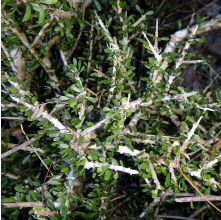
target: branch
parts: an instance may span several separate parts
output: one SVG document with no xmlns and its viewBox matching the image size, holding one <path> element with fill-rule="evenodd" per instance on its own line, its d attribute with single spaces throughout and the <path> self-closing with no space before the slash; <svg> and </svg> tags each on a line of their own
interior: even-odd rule
<svg viewBox="0 0 221 220">
<path fill-rule="evenodd" d="M 200 196 L 194 196 L 196 197 L 192 197 L 176 198 L 175 201 L 178 202 L 189 202 L 194 201 L 192 202 L 202 201 L 206 201 L 205 199 Z M 207 200 L 212 201 L 221 201 L 221 196 L 205 196 Z"/>
<path fill-rule="evenodd" d="M 49 114 L 48 113 L 47 111 L 43 111 L 41 115 L 41 117 L 46 119 L 54 125 L 54 127 L 60 130 L 60 133 L 70 133 L 69 130 L 67 130 L 65 126 L 57 119 Z M 33 109 L 34 106 L 23 101 L 18 98 L 14 97 L 15 96 L 10 95 L 11 98 L 18 103 L 19 103 L 31 109 Z"/>
<path fill-rule="evenodd" d="M 10 54 L 7 49 L 4 45 L 1 39 L 1 45 L 2 49 L 4 52 L 7 58 L 10 62 L 10 64 L 12 68 L 13 71 L 16 72 L 18 77 L 19 77 L 19 73 L 17 68 L 14 62 L 13 61 L 13 60 Z"/>
<path fill-rule="evenodd" d="M 17 202 L 15 203 L 2 203 L 2 205 L 6 206 L 8 208 L 12 208 L 16 207 L 23 208 L 31 207 L 32 208 L 36 206 L 42 206 L 42 202 Z"/>
<path fill-rule="evenodd" d="M 26 91 L 22 90 L 20 84 L 17 83 L 10 80 L 10 77 L 7 72 L 5 72 L 5 76 L 7 77 L 9 84 L 10 82 L 12 86 L 13 85 L 18 91 L 20 95 L 21 94 L 23 96 L 27 95 L 27 96 L 31 97 L 31 93 L 28 91 Z"/>
<path fill-rule="evenodd" d="M 176 48 L 175 45 L 177 45 L 186 38 L 190 37 L 194 32 L 196 29 L 196 27 L 199 25 L 196 25 L 189 29 L 190 28 L 188 28 L 177 31 L 174 35 L 172 35 L 171 39 L 167 45 L 164 51 L 166 53 L 170 53 L 174 52 Z M 219 17 L 218 19 L 212 20 L 206 23 L 207 24 L 200 25 L 197 31 L 196 31 L 196 35 L 198 35 L 209 31 L 214 27 L 221 27 L 221 23 L 217 22 L 221 20 L 220 19 Z M 164 61 L 160 67 L 160 69 L 165 70 L 166 70 L 168 66 L 168 63 L 165 59 Z M 160 74 L 157 78 L 156 82 L 159 83 L 163 78 L 163 74 Z"/>
<path fill-rule="evenodd" d="M 153 210 L 154 205 L 155 206 L 159 201 L 160 203 L 161 197 L 158 197 L 154 199 L 149 206 L 146 207 L 149 207 L 138 216 L 141 218 L 143 218 L 152 208 Z"/>
<path fill-rule="evenodd" d="M 53 13 L 51 17 L 46 24 L 42 27 L 38 34 L 35 38 L 32 44 L 31 43 L 31 47 L 33 47 L 39 42 L 40 38 L 45 32 L 54 20 L 55 18 L 54 14 Z"/>
<path fill-rule="evenodd" d="M 24 151 L 26 146 L 31 144 L 33 142 L 39 138 L 32 138 L 31 140 L 30 138 L 30 140 L 23 143 L 24 144 L 19 145 L 16 147 L 15 147 L 12 149 L 2 154 L 1 153 L 1 158 L 3 158 L 19 150 L 23 150 L 24 147 Z M 40 138 L 41 137 L 43 136 L 38 137 Z"/>
<path fill-rule="evenodd" d="M 130 169 L 131 168 L 126 168 L 122 166 L 113 165 L 109 165 L 111 166 L 107 169 L 113 169 L 111 170 L 119 171 L 131 174 L 131 175 L 134 174 L 138 174 L 140 173 L 136 170 Z M 88 169 L 98 167 L 103 167 L 110 164 L 106 163 L 102 163 L 92 162 L 86 162 L 84 166 L 85 169 Z"/>
<path fill-rule="evenodd" d="M 94 12 L 95 14 L 98 19 L 99 24 L 103 30 L 105 33 L 106 31 L 106 36 L 109 40 L 110 42 L 114 44 L 117 48 L 117 51 L 119 51 L 119 47 L 116 45 L 115 44 L 115 43 L 109 32 L 105 26 L 102 21 L 97 14 L 95 10 Z"/>
<path fill-rule="evenodd" d="M 180 149 L 180 151 L 182 154 L 187 147 L 190 140 L 190 139 L 194 133 L 200 122 L 203 117 L 202 115 L 197 122 L 193 124 L 193 126 L 189 133 L 188 134 L 187 138 L 184 142 Z"/>
</svg>

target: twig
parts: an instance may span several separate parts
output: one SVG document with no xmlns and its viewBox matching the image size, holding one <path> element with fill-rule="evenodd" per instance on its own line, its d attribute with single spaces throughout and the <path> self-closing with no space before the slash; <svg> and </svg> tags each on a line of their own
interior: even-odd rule
<svg viewBox="0 0 221 220">
<path fill-rule="evenodd" d="M 193 196 L 195 197 L 191 197 L 177 198 L 174 200 L 177 202 L 188 202 L 192 201 L 195 202 L 200 201 L 204 201 L 206 200 L 200 196 Z M 211 201 L 221 201 L 221 196 L 205 196 L 207 200 L 206 201 L 208 200 Z"/>
<path fill-rule="evenodd" d="M 156 197 L 158 198 L 155 198 L 147 208 L 147 209 L 140 214 L 139 217 L 142 218 L 148 213 L 148 211 L 152 210 L 155 205 L 159 202 L 160 202 L 161 197 Z"/>
<path fill-rule="evenodd" d="M 162 7 L 166 1 L 167 0 L 163 0 L 157 9 L 157 10 L 154 11 L 154 12 L 149 19 L 147 24 L 145 25 L 147 26 L 153 17 Z"/>
<path fill-rule="evenodd" d="M 42 202 L 18 202 L 14 203 L 2 203 L 2 205 L 6 206 L 8 208 L 12 208 L 16 207 L 23 208 L 31 207 L 32 208 L 36 206 L 41 206 L 42 204 Z"/>
<path fill-rule="evenodd" d="M 180 64 L 189 64 L 200 63 L 204 61 L 205 60 L 184 60 L 180 62 L 182 63 Z"/>
<path fill-rule="evenodd" d="M 72 49 L 68 56 L 68 59 L 70 59 L 76 48 L 79 40 L 80 40 L 82 33 L 83 28 L 80 28 L 80 32 L 79 33 L 76 41 L 73 48 Z M 85 13 L 85 5 L 83 9 L 83 14 L 82 21 L 84 21 Z"/>
<path fill-rule="evenodd" d="M 149 45 L 149 46 L 155 57 L 159 65 L 162 59 L 161 55 L 158 54 L 158 53 L 149 40 L 144 32 L 142 32 Z"/>
<path fill-rule="evenodd" d="M 128 132 L 132 131 L 132 127 L 137 125 L 137 124 L 140 119 L 140 117 L 144 115 L 142 112 L 142 111 L 137 112 L 139 113 L 134 114 L 134 115 L 127 127 L 125 128 L 123 132 Z"/>
<path fill-rule="evenodd" d="M 190 45 L 193 40 L 194 39 L 191 39 L 187 41 L 184 48 L 183 49 L 182 54 L 181 52 L 181 56 L 176 63 L 176 65 L 175 69 L 178 69 L 182 63 L 184 59 L 185 55 L 186 56 L 188 49 Z M 190 35 L 190 38 L 193 38 L 197 31 L 198 27 L 198 26 L 197 24 L 195 28 Z"/>
<path fill-rule="evenodd" d="M 52 161 L 49 167 L 46 175 L 43 183 L 41 188 L 42 196 L 42 204 L 44 208 L 44 197 L 43 192 L 44 184 L 46 180 L 50 170 L 53 163 Z"/>
<path fill-rule="evenodd" d="M 94 22 L 92 19 L 91 27 L 90 36 L 91 38 L 89 48 L 90 46 L 90 53 L 88 61 L 87 69 L 86 78 L 86 86 L 87 88 L 88 79 L 89 71 L 91 67 L 92 59 L 93 45 L 93 36 L 94 26 Z"/>
<path fill-rule="evenodd" d="M 12 19 L 8 20 L 3 15 L 2 20 L 5 24 L 9 26 L 9 27 L 12 31 L 12 32 L 16 34 L 23 44 L 28 48 L 31 53 L 39 62 L 42 66 L 46 72 L 50 73 L 50 72 L 54 74 L 53 76 L 49 75 L 51 79 L 57 82 L 58 82 L 58 80 L 55 74 L 55 70 L 51 70 L 49 71 L 48 72 L 47 67 L 50 67 L 50 62 L 48 63 L 45 61 L 49 59 L 50 58 L 41 60 L 36 52 L 32 47 L 31 45 L 24 36 L 25 36 L 25 34 L 19 31 L 19 30 Z M 59 90 L 58 85 L 54 83 L 52 86 L 56 86 L 59 92 Z M 10 21 L 14 24 L 14 28 L 10 25 Z M 49 66 L 46 65 L 49 64 Z"/>
<path fill-rule="evenodd" d="M 168 195 L 173 195 L 174 193 L 170 188 L 165 191 L 167 192 L 162 191 L 160 194 L 161 198 L 161 203 L 163 203 Z M 160 210 L 160 203 L 156 208 L 153 216 L 155 219 L 158 214 Z"/>
<path fill-rule="evenodd" d="M 37 152 L 35 148 L 31 145 L 30 145 L 33 150 L 38 157 L 42 163 L 46 168 L 48 170 L 49 170 L 47 166 L 41 158 L 39 154 Z M 27 140 L 29 141 L 29 138 L 27 137 L 25 132 L 23 128 L 23 127 L 22 123 L 20 126 L 23 134 L 24 134 Z"/>
<path fill-rule="evenodd" d="M 165 215 L 157 215 L 157 217 L 164 218 L 178 219 L 185 220 L 196 220 L 198 219 L 194 219 L 186 217 L 179 216 Z"/>
<path fill-rule="evenodd" d="M 10 120 L 27 120 L 27 117 L 1 117 L 1 119 Z"/>
<path fill-rule="evenodd" d="M 4 52 L 7 58 L 10 62 L 10 64 L 12 68 L 13 72 L 14 70 L 17 75 L 19 78 L 19 75 L 17 67 L 15 65 L 15 63 L 14 63 L 12 58 L 6 47 L 4 45 L 2 41 L 1 39 L 1 45 L 2 49 Z"/>
<path fill-rule="evenodd" d="M 84 168 L 87 169 L 99 167 L 103 167 L 107 165 L 109 165 L 111 166 L 107 169 L 113 169 L 111 170 L 119 171 L 131 174 L 131 175 L 134 174 L 138 174 L 140 173 L 136 170 L 130 169 L 131 168 L 126 168 L 122 166 L 112 165 L 114 164 L 110 165 L 111 164 L 105 163 L 89 162 L 85 162 Z"/>
<path fill-rule="evenodd" d="M 101 72 L 99 70 L 93 69 L 93 70 L 105 78 L 109 80 L 111 80 Z"/>
<path fill-rule="evenodd" d="M 114 198 L 115 199 L 111 199 L 112 202 L 118 199 L 120 199 L 126 196 L 124 195 L 122 195 L 122 196 Z"/>
<path fill-rule="evenodd" d="M 193 126 L 189 133 L 188 132 L 188 137 L 187 138 L 184 142 L 180 149 L 180 151 L 182 154 L 187 147 L 190 140 L 190 139 L 194 133 L 200 122 L 203 117 L 202 115 L 197 122 L 193 124 Z"/>
<path fill-rule="evenodd" d="M 204 210 L 209 208 L 209 207 L 207 204 L 203 206 L 198 209 L 192 214 L 188 217 L 190 218 L 193 218 L 200 214 L 200 213 L 204 211 Z"/>
<path fill-rule="evenodd" d="M 26 35 L 24 34 L 19 32 L 18 28 L 17 27 L 14 23 L 14 21 L 10 20 L 14 25 L 14 29 L 11 25 L 8 19 L 5 18 L 3 14 L 2 20 L 12 31 L 13 32 L 15 33 L 22 42 L 29 50 L 35 58 L 39 61 L 41 61 L 37 55 L 35 51 L 31 46 L 29 42 L 28 42 L 24 36 Z M 45 68 L 45 65 L 42 66 Z"/>
<path fill-rule="evenodd" d="M 186 38 L 187 38 L 197 29 L 195 28 L 199 25 L 196 25 L 189 29 L 188 28 L 177 31 L 171 38 L 169 42 L 164 50 L 165 53 L 170 53 L 174 52 L 176 48 L 175 45 L 177 45 Z M 205 24 L 201 25 L 199 29 L 197 30 L 195 34 L 198 35 L 209 31 L 213 28 L 211 27 L 221 27 L 221 23 L 217 22 L 221 19 L 219 17 L 218 19 L 212 20 L 208 22 Z M 165 59 L 160 67 L 162 70 L 166 70 L 168 66 L 168 63 Z M 163 74 L 161 74 L 157 77 L 156 82 L 157 83 L 161 82 L 162 78 L 163 78 Z"/>
<path fill-rule="evenodd" d="M 111 36 L 109 32 L 105 26 L 102 21 L 97 14 L 95 10 L 94 12 L 95 14 L 98 19 L 99 24 L 103 30 L 105 33 L 106 31 L 106 35 L 110 42 L 114 44 L 115 44 L 115 42 Z M 117 48 L 117 51 L 119 51 L 119 48 Z"/>
<path fill-rule="evenodd" d="M 41 115 L 41 117 L 46 119 L 54 125 L 54 127 L 58 128 L 59 129 L 61 133 L 70 133 L 62 123 L 61 125 L 61 122 L 57 119 L 49 114 L 48 113 L 47 111 L 43 111 Z M 18 103 L 19 103 L 31 109 L 33 109 L 34 106 L 23 101 L 18 98 L 17 98 L 12 95 L 10 97 L 15 101 Z"/>
<path fill-rule="evenodd" d="M 219 209 L 205 197 L 198 189 L 195 185 L 194 186 L 190 179 L 186 177 L 186 176 L 182 171 L 180 167 L 179 160 L 179 156 L 177 162 L 178 167 L 177 171 L 178 170 L 184 177 L 190 184 L 203 198 L 212 206 L 221 213 L 221 210 Z"/>
<path fill-rule="evenodd" d="M 5 76 L 7 77 L 9 84 L 10 82 L 12 86 L 13 85 L 18 91 L 20 95 L 21 94 L 23 96 L 27 95 L 27 96 L 31 97 L 31 93 L 28 91 L 26 91 L 22 90 L 20 84 L 12 81 L 11 82 L 10 77 L 7 72 L 5 72 Z"/>
<path fill-rule="evenodd" d="M 1 102 L 1 107 L 4 108 L 10 108 L 18 106 L 17 105 L 12 103 L 6 104 L 2 104 Z"/>
<path fill-rule="evenodd" d="M 158 17 L 156 20 L 156 25 L 155 38 L 155 46 L 157 52 L 158 50 L 158 35 L 159 37 L 158 32 Z"/>
<path fill-rule="evenodd" d="M 18 180 L 20 177 L 21 176 L 17 176 L 13 174 L 1 172 L 1 175 L 4 175 L 8 177 L 9 178 Z"/>
<path fill-rule="evenodd" d="M 32 143 L 39 138 L 43 136 L 41 136 L 37 138 L 33 138 L 28 141 L 25 142 L 20 145 L 19 145 L 16 147 L 15 147 L 12 149 L 2 154 L 1 153 L 1 158 L 3 158 L 10 155 L 15 152 L 19 150 L 23 150 L 23 146 L 24 147 L 31 144 Z"/>
<path fill-rule="evenodd" d="M 137 26 L 146 18 L 146 15 L 143 15 L 131 26 L 135 28 Z"/>
<path fill-rule="evenodd" d="M 111 216 L 114 211 L 122 205 L 131 199 L 132 197 L 133 196 L 138 194 L 138 192 L 135 192 L 135 193 L 127 198 L 123 201 L 119 203 L 114 207 L 112 209 L 108 210 L 109 216 Z"/>
<path fill-rule="evenodd" d="M 46 24 L 42 27 L 38 34 L 35 38 L 32 44 L 31 43 L 31 47 L 35 46 L 39 41 L 41 36 L 44 34 L 47 29 L 51 24 L 54 20 L 55 19 L 55 15 L 54 17 L 53 13 L 51 17 Z"/>
<path fill-rule="evenodd" d="M 2 138 L 8 134 L 9 135 L 15 131 L 16 131 L 18 127 L 16 126 L 14 127 L 13 127 L 1 132 L 1 138 Z"/>
</svg>

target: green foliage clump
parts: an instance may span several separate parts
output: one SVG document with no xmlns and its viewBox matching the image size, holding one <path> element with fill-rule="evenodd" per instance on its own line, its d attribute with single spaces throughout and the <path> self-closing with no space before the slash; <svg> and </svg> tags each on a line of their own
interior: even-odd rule
<svg viewBox="0 0 221 220">
<path fill-rule="evenodd" d="M 170 38 L 163 32 L 158 31 L 158 22 L 152 18 L 164 18 L 166 9 L 173 6 L 166 3 L 158 12 L 159 3 L 146 1 L 109 1 L 58 1 L 54 0 L 30 1 L 11 1 L 3 0 L 2 5 L 2 92 L 2 116 L 4 120 L 2 135 L 2 215 L 13 219 L 91 219 L 110 219 L 128 215 L 133 219 L 145 218 L 153 219 L 160 215 L 167 215 L 169 203 L 176 203 L 177 195 L 184 193 L 211 195 L 218 195 L 221 178 L 218 165 L 220 160 L 220 147 L 221 95 L 218 82 L 213 82 L 214 75 L 208 73 L 211 82 L 199 90 L 191 90 L 185 87 L 184 78 L 182 72 L 188 67 L 199 69 L 202 65 L 211 70 L 212 63 L 207 63 L 205 55 L 199 55 L 200 61 L 196 57 L 196 51 L 190 53 L 188 49 L 197 41 L 201 43 L 206 42 L 205 37 L 195 38 L 203 33 L 221 25 L 219 17 L 210 21 L 197 15 L 197 22 L 193 18 L 188 26 L 174 33 Z M 191 210 L 187 205 L 186 210 L 190 215 L 195 208 L 199 208 L 201 203 L 194 204 L 190 199 Z M 218 207 L 211 207 L 212 212 L 218 216 Z M 166 196 L 173 198 L 164 203 Z M 157 212 L 156 206 L 162 207 Z"/>
</svg>

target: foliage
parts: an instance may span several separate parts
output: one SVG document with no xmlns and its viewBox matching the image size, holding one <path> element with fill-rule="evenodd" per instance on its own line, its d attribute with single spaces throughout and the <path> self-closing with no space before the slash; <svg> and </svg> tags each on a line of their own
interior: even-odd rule
<svg viewBox="0 0 221 220">
<path fill-rule="evenodd" d="M 196 19 L 192 18 L 189 24 L 169 38 L 168 33 L 155 31 L 158 26 L 153 18 L 164 18 L 166 9 L 172 7 L 168 2 L 158 11 L 159 1 L 153 1 L 149 8 L 136 1 L 103 1 L 93 0 L 88 6 L 86 1 L 43 0 L 39 1 L 13 1 L 3 0 L 2 5 L 2 84 L 3 88 L 2 103 L 2 115 L 5 120 L 2 135 L 2 203 L 3 215 L 15 219 L 27 218 L 48 219 L 108 219 L 128 215 L 135 219 L 141 218 L 152 219 L 156 217 L 159 211 L 161 215 L 167 215 L 167 206 L 164 202 L 167 195 L 175 197 L 181 193 L 202 193 L 207 196 L 218 194 L 221 178 L 218 164 L 220 160 L 220 149 L 221 94 L 217 82 L 207 83 L 205 88 L 200 91 L 193 91 L 184 87 L 182 71 L 194 62 L 194 69 L 204 66 L 208 70 L 212 65 L 202 53 L 198 58 L 202 60 L 196 60 L 196 51 L 191 52 L 187 49 L 197 41 L 203 43 L 207 39 L 198 35 L 221 26 L 219 17 L 209 20 L 197 14 Z M 194 208 L 199 208 L 200 204 L 191 202 L 186 208 L 191 215 Z M 211 206 L 212 212 L 218 216 L 219 212 Z M 163 207 L 154 213 L 155 205 Z M 212 82 L 214 75 L 208 73 Z"/>
</svg>

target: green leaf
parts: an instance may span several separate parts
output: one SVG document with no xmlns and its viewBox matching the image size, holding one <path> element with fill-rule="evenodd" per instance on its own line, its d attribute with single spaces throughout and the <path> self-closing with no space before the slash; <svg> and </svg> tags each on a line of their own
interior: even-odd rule
<svg viewBox="0 0 221 220">
<path fill-rule="evenodd" d="M 121 159 L 120 162 L 121 166 L 124 166 L 123 161 Z"/>
<path fill-rule="evenodd" d="M 181 29 L 182 25 L 181 20 L 179 20 L 177 21 L 179 30 Z"/>
<path fill-rule="evenodd" d="M 151 15 L 155 12 L 153 11 L 149 11 L 144 14 L 146 15 Z"/>
<path fill-rule="evenodd" d="M 201 43 L 204 43 L 204 39 L 202 38 L 199 38 L 195 39 L 195 40 Z"/>
<path fill-rule="evenodd" d="M 83 140 L 83 137 L 80 133 L 79 138 L 79 146 L 81 144 Z"/>
<path fill-rule="evenodd" d="M 4 1 L 1 5 L 1 10 L 3 10 L 6 4 L 6 1 Z"/>
<path fill-rule="evenodd" d="M 13 212 L 9 215 L 10 219 L 15 220 L 17 220 L 19 213 L 19 211 L 15 211 Z"/>
<path fill-rule="evenodd" d="M 55 180 L 50 180 L 49 179 L 48 184 L 53 185 L 62 185 L 62 183 Z"/>
<path fill-rule="evenodd" d="M 171 177 L 170 179 L 170 174 L 169 171 L 166 177 L 165 186 L 168 187 L 171 185 L 170 181 Z"/>
<path fill-rule="evenodd" d="M 133 125 L 132 128 L 134 133 L 137 134 L 137 129 L 135 125 Z"/>
<path fill-rule="evenodd" d="M 122 6 L 122 8 L 126 6 L 126 1 L 121 2 L 119 4 L 121 8 Z"/>
<path fill-rule="evenodd" d="M 31 6 L 28 2 L 26 6 L 26 11 L 22 21 L 23 22 L 27 21 L 31 16 Z"/>
<path fill-rule="evenodd" d="M 118 172 L 116 172 L 113 177 L 115 178 L 113 179 L 118 179 Z"/>
<path fill-rule="evenodd" d="M 115 99 L 112 100 L 112 101 L 115 105 L 119 107 L 120 105 L 120 103 Z"/>
<path fill-rule="evenodd" d="M 41 206 L 35 206 L 34 209 L 37 210 L 45 210 L 45 208 Z"/>
<path fill-rule="evenodd" d="M 118 125 L 121 126 L 123 125 L 125 120 L 123 119 L 122 119 L 118 121 Z"/>
<path fill-rule="evenodd" d="M 87 109 L 85 113 L 85 115 L 86 115 L 93 110 L 94 106 L 92 105 L 90 105 Z"/>
<path fill-rule="evenodd" d="M 61 108 L 65 106 L 65 104 L 57 104 L 56 103 L 55 108 Z"/>
<path fill-rule="evenodd" d="M 40 0 L 41 3 L 46 4 L 50 4 L 48 5 L 53 4 L 54 4 L 58 1 L 56 0 Z"/>
<path fill-rule="evenodd" d="M 67 214 L 68 210 L 67 206 L 63 206 L 62 209 L 62 215 L 63 219 L 67 219 Z"/>
<path fill-rule="evenodd" d="M 28 160 L 30 156 L 30 153 L 28 156 L 23 159 L 22 164 L 25 164 Z"/>
<path fill-rule="evenodd" d="M 53 199 L 53 198 L 51 194 L 47 191 L 44 191 L 43 193 L 46 199 L 54 200 Z"/>
<path fill-rule="evenodd" d="M 10 203 L 15 202 L 15 199 L 11 198 L 4 198 L 0 200 L 2 201 L 0 202 Z"/>
<path fill-rule="evenodd" d="M 138 11 L 142 14 L 143 14 L 143 10 L 140 9 L 142 8 L 138 7 L 140 6 L 136 4 L 136 6 L 135 6 Z"/>
<path fill-rule="evenodd" d="M 94 99 L 94 98 L 86 96 L 85 98 L 94 103 L 97 101 Z"/>
<path fill-rule="evenodd" d="M 167 41 L 171 40 L 167 37 L 162 37 L 161 40 Z"/>
<path fill-rule="evenodd" d="M 68 181 L 67 181 L 70 188 L 72 190 L 74 186 L 74 180 L 72 179 L 68 179 Z"/>
<path fill-rule="evenodd" d="M 45 200 L 47 201 L 47 203 L 52 210 L 54 210 L 54 202 L 50 199 Z"/>
<path fill-rule="evenodd" d="M 61 100 L 65 100 L 63 101 L 70 99 L 68 97 L 64 96 L 60 96 L 59 99 Z"/>
<path fill-rule="evenodd" d="M 61 197 L 60 200 L 60 206 L 58 208 L 59 210 L 62 209 L 66 202 L 66 198 L 65 197 Z"/>
<path fill-rule="evenodd" d="M 44 20 L 45 16 L 45 10 L 40 4 L 39 8 L 40 12 L 39 13 L 39 18 L 38 23 L 40 23 Z"/>
<path fill-rule="evenodd" d="M 64 144 L 60 144 L 60 147 L 63 148 L 69 148 L 69 145 L 62 143 Z"/>
<path fill-rule="evenodd" d="M 193 203 L 193 201 L 190 201 L 190 205 L 192 209 L 195 209 Z"/>
<path fill-rule="evenodd" d="M 109 180 L 112 173 L 111 170 L 106 170 L 104 178 L 105 180 Z"/>
<path fill-rule="evenodd" d="M 111 109 L 107 107 L 105 107 L 104 106 L 103 111 L 110 111 Z"/>
<path fill-rule="evenodd" d="M 148 164 L 147 163 L 143 163 L 139 166 L 141 167 L 139 168 L 144 170 L 148 168 Z"/>
<path fill-rule="evenodd" d="M 32 99 L 32 104 L 34 104 L 37 100 L 36 96 L 35 98 L 34 96 Z"/>
<path fill-rule="evenodd" d="M 205 196 L 210 196 L 211 195 L 210 191 L 210 187 L 208 187 L 205 193 Z"/>
<path fill-rule="evenodd" d="M 184 121 L 180 123 L 182 124 L 180 125 L 184 126 L 185 129 L 189 130 L 189 128 L 186 122 Z"/>
<path fill-rule="evenodd" d="M 120 40 L 119 39 L 119 43 L 124 46 L 128 46 L 127 45 L 124 41 Z"/>
<path fill-rule="evenodd" d="M 187 116 L 187 120 L 191 122 L 192 123 L 194 123 L 194 121 L 191 116 Z"/>
<path fill-rule="evenodd" d="M 111 141 L 115 138 L 115 135 L 110 135 L 112 136 L 109 136 L 105 139 L 110 142 Z"/>
<path fill-rule="evenodd" d="M 100 10 L 101 12 L 101 8 L 102 9 L 100 4 L 97 0 L 93 0 L 99 12 Z"/>
<path fill-rule="evenodd" d="M 16 186 L 15 189 L 17 192 L 26 193 L 30 190 L 30 187 L 29 187 L 25 189 L 24 189 L 20 187 Z"/>
</svg>

